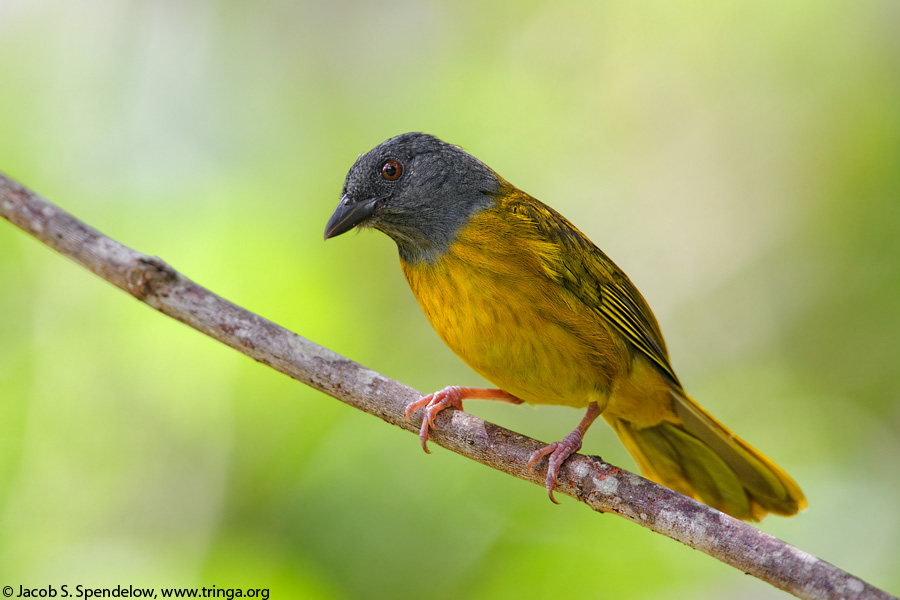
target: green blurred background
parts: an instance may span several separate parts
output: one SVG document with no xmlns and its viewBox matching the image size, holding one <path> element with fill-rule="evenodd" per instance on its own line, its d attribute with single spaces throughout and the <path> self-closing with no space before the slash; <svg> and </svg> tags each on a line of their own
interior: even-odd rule
<svg viewBox="0 0 900 600">
<path fill-rule="evenodd" d="M 467 2 L 0 0 L 0 169 L 126 245 L 162 258 L 206 287 L 327 347 L 424 391 L 481 381 L 444 347 L 421 314 L 401 275 L 393 243 L 375 231 L 322 242 L 323 226 L 337 202 L 344 175 L 358 154 L 400 132 L 421 129 L 463 146 L 514 183 L 566 214 L 628 273 L 657 312 L 679 375 L 694 398 L 795 476 L 809 497 L 810 510 L 793 519 L 769 518 L 760 527 L 893 593 L 900 592 L 900 301 L 900 5 L 894 0 L 768 2 Z M 0 584 L 265 587 L 273 598 L 431 597 L 778 598 L 785 594 L 693 550 L 615 517 L 597 515 L 568 499 L 553 507 L 542 490 L 438 449 L 425 456 L 414 437 L 314 392 L 149 309 L 4 223 L 0 227 Z M 471 403 L 467 411 L 548 442 L 558 439 L 582 417 L 575 409 Z M 587 436 L 585 450 L 632 470 L 635 463 L 602 423 Z"/>
</svg>

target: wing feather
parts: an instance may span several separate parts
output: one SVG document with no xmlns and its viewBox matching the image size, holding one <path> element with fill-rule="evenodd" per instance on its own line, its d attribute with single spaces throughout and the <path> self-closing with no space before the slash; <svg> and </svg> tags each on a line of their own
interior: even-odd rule
<svg viewBox="0 0 900 600">
<path fill-rule="evenodd" d="M 666 346 L 657 322 L 645 300 L 625 274 L 594 244 L 558 212 L 529 196 L 510 199 L 512 212 L 520 218 L 528 221 L 542 239 L 547 241 L 552 250 L 541 253 L 541 259 L 546 273 L 588 308 L 607 321 L 635 348 L 648 358 L 673 384 L 681 386 L 670 364 Z"/>
</svg>

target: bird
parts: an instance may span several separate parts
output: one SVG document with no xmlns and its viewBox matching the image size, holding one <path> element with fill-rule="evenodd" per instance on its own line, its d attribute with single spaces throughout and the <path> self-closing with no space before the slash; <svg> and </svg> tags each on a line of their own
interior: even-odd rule
<svg viewBox="0 0 900 600">
<path fill-rule="evenodd" d="M 627 275 L 581 231 L 554 209 L 511 184 L 484 163 L 457 146 L 425 133 L 411 132 L 392 137 L 358 157 L 347 173 L 339 202 L 325 228 L 325 240 L 357 228 L 375 228 L 396 242 L 402 271 L 425 316 L 448 348 L 497 389 L 450 386 L 408 404 L 404 417 L 424 409 L 420 437 L 424 450 L 437 413 L 448 408 L 462 409 L 463 399 L 490 399 L 515 403 L 562 405 L 586 410 L 574 431 L 530 455 L 527 466 L 532 469 L 548 456 L 545 488 L 552 501 L 563 462 L 581 448 L 585 432 L 600 415 L 613 428 L 646 477 L 741 520 L 759 520 L 768 513 L 790 516 L 807 507 L 806 497 L 787 473 L 716 420 L 686 393 L 672 366 L 660 328 L 649 306 Z"/>
</svg>

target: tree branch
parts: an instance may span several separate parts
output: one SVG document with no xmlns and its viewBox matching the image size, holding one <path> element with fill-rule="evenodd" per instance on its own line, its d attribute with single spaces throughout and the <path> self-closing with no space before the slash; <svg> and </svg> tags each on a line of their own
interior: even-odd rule
<svg viewBox="0 0 900 600">
<path fill-rule="evenodd" d="M 185 277 L 159 259 L 135 251 L 106 236 L 0 173 L 0 214 L 19 228 L 155 309 L 315 389 L 410 432 L 418 432 L 419 422 L 403 420 L 405 406 L 422 395 L 417 391 L 358 364 L 285 329 L 222 298 Z M 751 526 L 675 492 L 591 456 L 573 455 L 562 467 L 558 492 L 574 497 L 596 511 L 613 513 L 681 542 L 803 599 L 891 599 L 890 595 L 848 573 Z M 545 444 L 459 411 L 445 411 L 440 413 L 430 441 L 468 458 L 543 487 L 545 476 L 524 467 L 531 453 Z"/>
</svg>

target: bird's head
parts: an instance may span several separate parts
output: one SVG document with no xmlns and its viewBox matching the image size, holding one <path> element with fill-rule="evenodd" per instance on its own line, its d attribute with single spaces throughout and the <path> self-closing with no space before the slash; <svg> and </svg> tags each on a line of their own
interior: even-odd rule
<svg viewBox="0 0 900 600">
<path fill-rule="evenodd" d="M 325 239 L 337 236 L 355 227 L 375 227 L 394 239 L 404 261 L 416 263 L 433 261 L 443 253 L 455 239 L 458 231 L 473 214 L 491 205 L 502 181 L 493 171 L 477 159 L 457 147 L 424 133 L 407 133 L 389 139 L 358 158 L 348 172 L 343 188 L 340 203 L 326 225 Z"/>
</svg>

